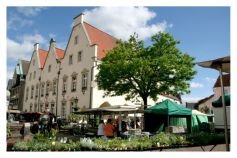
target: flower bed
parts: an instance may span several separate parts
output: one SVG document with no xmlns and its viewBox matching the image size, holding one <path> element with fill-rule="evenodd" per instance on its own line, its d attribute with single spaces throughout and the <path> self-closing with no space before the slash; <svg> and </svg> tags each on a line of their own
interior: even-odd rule
<svg viewBox="0 0 237 158">
<path fill-rule="evenodd" d="M 35 137 L 34 141 L 23 142 L 25 141 L 18 142 L 14 145 L 13 150 L 16 151 L 134 151 L 155 150 L 169 148 L 185 147 L 199 145 L 207 145 L 212 144 L 223 143 L 224 139 L 223 135 L 211 134 L 202 133 L 197 135 L 177 135 L 171 134 L 161 133 L 150 137 L 146 136 L 133 136 L 128 139 L 124 139 L 118 138 L 109 139 L 105 137 L 97 138 L 81 138 L 80 141 L 74 142 L 70 140 L 62 141 L 55 141 L 55 139 L 50 139 L 44 140 L 40 137 Z"/>
</svg>

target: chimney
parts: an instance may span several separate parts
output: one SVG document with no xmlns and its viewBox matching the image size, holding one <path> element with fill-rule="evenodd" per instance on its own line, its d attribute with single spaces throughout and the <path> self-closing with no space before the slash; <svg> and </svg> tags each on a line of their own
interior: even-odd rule
<svg viewBox="0 0 237 158">
<path fill-rule="evenodd" d="M 56 47 L 55 46 L 55 44 L 56 42 L 52 37 L 50 41 L 50 46 Z"/>
<path fill-rule="evenodd" d="M 35 43 L 34 46 L 34 51 L 38 51 L 39 49 L 39 43 Z"/>
<path fill-rule="evenodd" d="M 78 16 L 74 17 L 74 26 L 79 24 L 83 23 L 84 19 L 84 13 L 79 14 Z"/>
</svg>

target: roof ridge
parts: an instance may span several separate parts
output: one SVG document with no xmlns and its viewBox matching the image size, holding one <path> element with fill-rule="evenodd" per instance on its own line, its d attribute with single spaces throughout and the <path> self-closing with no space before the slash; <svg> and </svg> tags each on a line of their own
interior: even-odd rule
<svg viewBox="0 0 237 158">
<path fill-rule="evenodd" d="M 119 39 L 115 37 L 104 31 L 88 23 L 84 21 L 84 23 L 85 23 L 98 30 L 108 35 L 117 40 Z"/>
<path fill-rule="evenodd" d="M 38 49 L 44 51 L 48 52 L 48 51 L 41 48 Z"/>
<path fill-rule="evenodd" d="M 55 47 L 57 49 L 61 49 L 59 50 L 65 51 L 65 50 L 61 48 Z"/>
</svg>

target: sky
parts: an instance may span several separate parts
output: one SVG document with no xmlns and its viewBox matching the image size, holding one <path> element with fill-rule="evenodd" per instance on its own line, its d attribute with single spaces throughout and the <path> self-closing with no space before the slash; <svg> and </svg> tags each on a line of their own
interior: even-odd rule
<svg viewBox="0 0 237 158">
<path fill-rule="evenodd" d="M 181 42 L 178 47 L 181 51 L 189 54 L 195 58 L 195 62 L 204 61 L 230 55 L 230 7 L 7 7 L 7 79 L 12 78 L 14 68 L 18 59 L 30 60 L 33 50 L 34 43 L 39 42 L 41 48 L 48 50 L 50 38 L 55 38 L 57 47 L 65 49 L 73 24 L 73 18 L 83 12 L 85 13 L 85 21 L 106 32 L 118 38 L 125 40 L 136 31 L 140 38 L 146 42 L 146 45 L 149 45 L 149 37 L 160 31 L 171 33 L 175 39 Z M 181 96 L 184 101 L 195 101 L 210 96 L 213 92 L 213 86 L 218 76 L 218 72 L 214 70 L 195 66 L 194 68 L 198 73 L 190 83 L 191 94 Z"/>
</svg>

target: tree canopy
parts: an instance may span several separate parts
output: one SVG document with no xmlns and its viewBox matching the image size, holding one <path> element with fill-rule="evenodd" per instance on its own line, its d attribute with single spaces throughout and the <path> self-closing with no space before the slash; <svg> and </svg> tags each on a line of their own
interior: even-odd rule
<svg viewBox="0 0 237 158">
<path fill-rule="evenodd" d="M 131 36 L 128 41 L 119 40 L 116 47 L 106 53 L 106 57 L 103 58 L 101 63 L 99 66 L 99 72 L 96 77 L 99 89 L 105 90 L 105 96 L 117 96 L 126 95 L 126 100 L 133 100 L 138 97 L 142 98 L 145 106 L 147 103 L 147 98 L 149 97 L 156 101 L 159 94 L 169 94 L 173 95 L 189 93 L 190 82 L 196 73 L 193 69 L 194 65 L 195 65 L 193 57 L 186 53 L 181 52 L 177 47 L 180 42 L 174 39 L 172 35 L 168 33 L 159 33 L 151 37 L 151 45 L 146 47 L 144 45 L 144 41 L 138 39 L 137 33 Z"/>
</svg>

